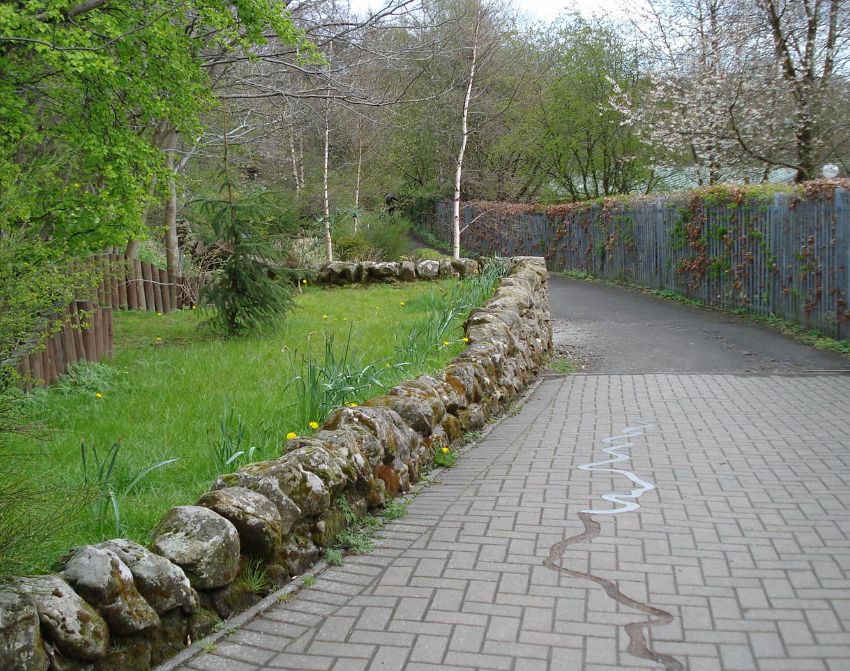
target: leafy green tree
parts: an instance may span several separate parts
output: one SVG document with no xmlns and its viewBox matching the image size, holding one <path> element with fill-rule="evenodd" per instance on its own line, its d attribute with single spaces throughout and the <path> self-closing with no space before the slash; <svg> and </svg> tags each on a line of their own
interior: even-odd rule
<svg viewBox="0 0 850 671">
<path fill-rule="evenodd" d="M 265 41 L 265 31 L 273 31 L 286 43 L 297 43 L 302 39 L 278 0 L 90 0 L 83 2 L 44 0 L 0 4 L 0 232 L 15 229 L 65 248 L 69 252 L 101 250 L 106 246 L 125 244 L 130 237 L 144 237 L 142 214 L 155 183 L 162 190 L 168 183 L 164 158 L 154 136 L 163 125 L 191 133 L 199 128 L 199 114 L 214 103 L 209 72 L 218 54 L 243 50 Z"/>
<path fill-rule="evenodd" d="M 521 155 L 529 170 L 543 170 L 554 198 L 577 200 L 650 189 L 654 183 L 650 153 L 621 112 L 612 106 L 611 99 L 617 91 L 627 90 L 636 98 L 642 85 L 638 54 L 627 46 L 613 27 L 600 20 L 586 21 L 578 16 L 562 21 L 550 43 L 543 46 L 551 60 L 550 71 L 541 82 L 534 104 L 527 106 L 527 116 L 517 131 L 505 136 L 498 150 Z"/>
</svg>

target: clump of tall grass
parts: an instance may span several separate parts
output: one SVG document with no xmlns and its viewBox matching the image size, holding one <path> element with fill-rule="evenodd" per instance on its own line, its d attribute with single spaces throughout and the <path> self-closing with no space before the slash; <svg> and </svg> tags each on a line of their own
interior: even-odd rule
<svg viewBox="0 0 850 671">
<path fill-rule="evenodd" d="M 505 267 L 496 261 L 488 260 L 478 275 L 469 277 L 455 284 L 447 291 L 433 291 L 427 299 L 428 309 L 426 317 L 420 319 L 410 326 L 408 335 L 397 348 L 397 356 L 408 360 L 413 365 L 421 365 L 431 357 L 435 350 L 456 340 L 455 334 L 471 311 L 485 302 L 493 293 L 505 271 Z"/>
<path fill-rule="evenodd" d="M 257 446 L 244 447 L 246 433 L 244 424 L 241 417 L 235 414 L 234 409 L 226 409 L 220 419 L 218 430 L 218 435 L 211 440 L 208 455 L 215 475 L 234 470 L 243 463 L 250 463 L 256 459 Z"/>
<path fill-rule="evenodd" d="M 91 393 L 102 392 L 115 386 L 119 381 L 120 371 L 108 364 L 82 361 L 70 364 L 64 375 L 52 386 L 58 392 L 64 395 L 89 392 Z"/>
<path fill-rule="evenodd" d="M 136 470 L 129 478 L 128 484 L 122 486 L 119 482 L 118 473 L 116 469 L 122 449 L 121 440 L 115 442 L 103 456 L 94 443 L 88 444 L 83 440 L 80 450 L 83 479 L 83 488 L 93 501 L 92 514 L 102 532 L 106 529 L 108 518 L 112 517 L 114 532 L 116 536 L 122 535 L 123 529 L 120 499 L 129 495 L 152 473 L 177 461 L 177 458 L 166 459 Z"/>
<path fill-rule="evenodd" d="M 287 408 L 287 415 L 293 426 L 302 429 L 321 421 L 336 407 L 361 400 L 370 389 L 383 388 L 392 380 L 397 379 L 402 371 L 408 367 L 407 361 L 393 363 L 386 359 L 364 364 L 363 356 L 354 356 L 351 351 L 351 329 L 342 348 L 335 347 L 333 334 L 323 334 L 324 340 L 322 354 L 318 356 L 311 351 L 304 353 L 288 352 L 291 367 L 296 373 L 287 388 L 295 399 Z"/>
</svg>

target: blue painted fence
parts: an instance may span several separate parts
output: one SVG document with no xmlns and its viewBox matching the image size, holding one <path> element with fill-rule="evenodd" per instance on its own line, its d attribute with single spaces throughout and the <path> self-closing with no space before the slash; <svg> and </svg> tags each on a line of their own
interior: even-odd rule
<svg viewBox="0 0 850 671">
<path fill-rule="evenodd" d="M 463 210 L 462 248 L 483 255 L 545 255 L 550 271 L 582 271 L 598 277 L 678 292 L 713 306 L 765 316 L 776 315 L 838 339 L 850 339 L 850 272 L 850 197 L 845 189 L 828 187 L 764 196 L 711 197 L 711 193 L 677 195 L 650 199 L 619 200 L 544 208 L 484 202 L 468 203 Z M 423 226 L 443 241 L 451 241 L 451 203 L 438 202 L 434 216 L 424 218 Z"/>
</svg>

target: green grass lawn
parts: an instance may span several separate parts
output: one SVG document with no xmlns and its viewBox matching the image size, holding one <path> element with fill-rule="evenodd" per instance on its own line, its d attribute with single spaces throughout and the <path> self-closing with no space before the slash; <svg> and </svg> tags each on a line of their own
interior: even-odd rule
<svg viewBox="0 0 850 671">
<path fill-rule="evenodd" d="M 241 422 L 243 434 L 239 449 L 255 448 L 252 461 L 280 456 L 288 432 L 310 433 L 309 420 L 322 421 L 323 417 L 299 417 L 293 365 L 308 351 L 322 357 L 327 337 L 332 336 L 338 356 L 350 339 L 348 359 L 354 369 L 369 369 L 369 380 L 379 383 L 352 393 L 344 401 L 358 403 L 403 379 L 440 368 L 463 348 L 461 324 L 465 315 L 456 317 L 449 331 L 417 358 L 404 349 L 411 327 L 423 328 L 431 320 L 431 311 L 461 284 L 454 281 L 332 289 L 309 288 L 297 300 L 297 306 L 274 333 L 241 339 L 221 340 L 197 328 L 204 311 L 182 311 L 160 316 L 150 313 L 118 313 L 115 324 L 115 356 L 103 364 L 87 368 L 77 378 L 33 394 L 28 406 L 29 417 L 44 428 L 43 440 L 20 439 L 10 461 L 13 475 L 43 492 L 43 519 L 55 523 L 49 541 L 24 562 L 36 569 L 44 569 L 63 551 L 77 544 L 116 536 L 113 509 L 108 508 L 100 521 L 92 503 L 94 471 L 92 445 L 102 457 L 114 442 L 121 441 L 112 478 L 118 497 L 122 535 L 147 543 L 149 531 L 169 507 L 194 502 L 220 471 L 214 453 L 224 434 L 233 444 Z M 141 469 L 167 459 L 179 460 L 148 474 L 128 496 L 119 495 Z M 89 487 L 85 487 L 80 443 L 89 446 Z"/>
</svg>

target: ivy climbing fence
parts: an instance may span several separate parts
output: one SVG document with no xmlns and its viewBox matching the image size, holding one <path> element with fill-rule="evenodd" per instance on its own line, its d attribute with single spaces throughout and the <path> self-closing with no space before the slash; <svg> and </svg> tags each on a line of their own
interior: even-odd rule
<svg viewBox="0 0 850 671">
<path fill-rule="evenodd" d="M 461 244 L 464 248 L 481 255 L 544 255 L 550 271 L 581 271 L 596 277 L 680 293 L 711 306 L 786 319 L 838 339 L 850 339 L 850 272 L 850 180 L 812 182 L 780 192 L 768 192 L 762 187 L 724 187 L 662 197 L 612 198 L 597 202 L 545 207 L 472 201 L 463 207 Z M 438 202 L 431 215 L 422 218 L 422 226 L 443 241 L 451 241 L 452 219 L 451 202 Z"/>
</svg>

